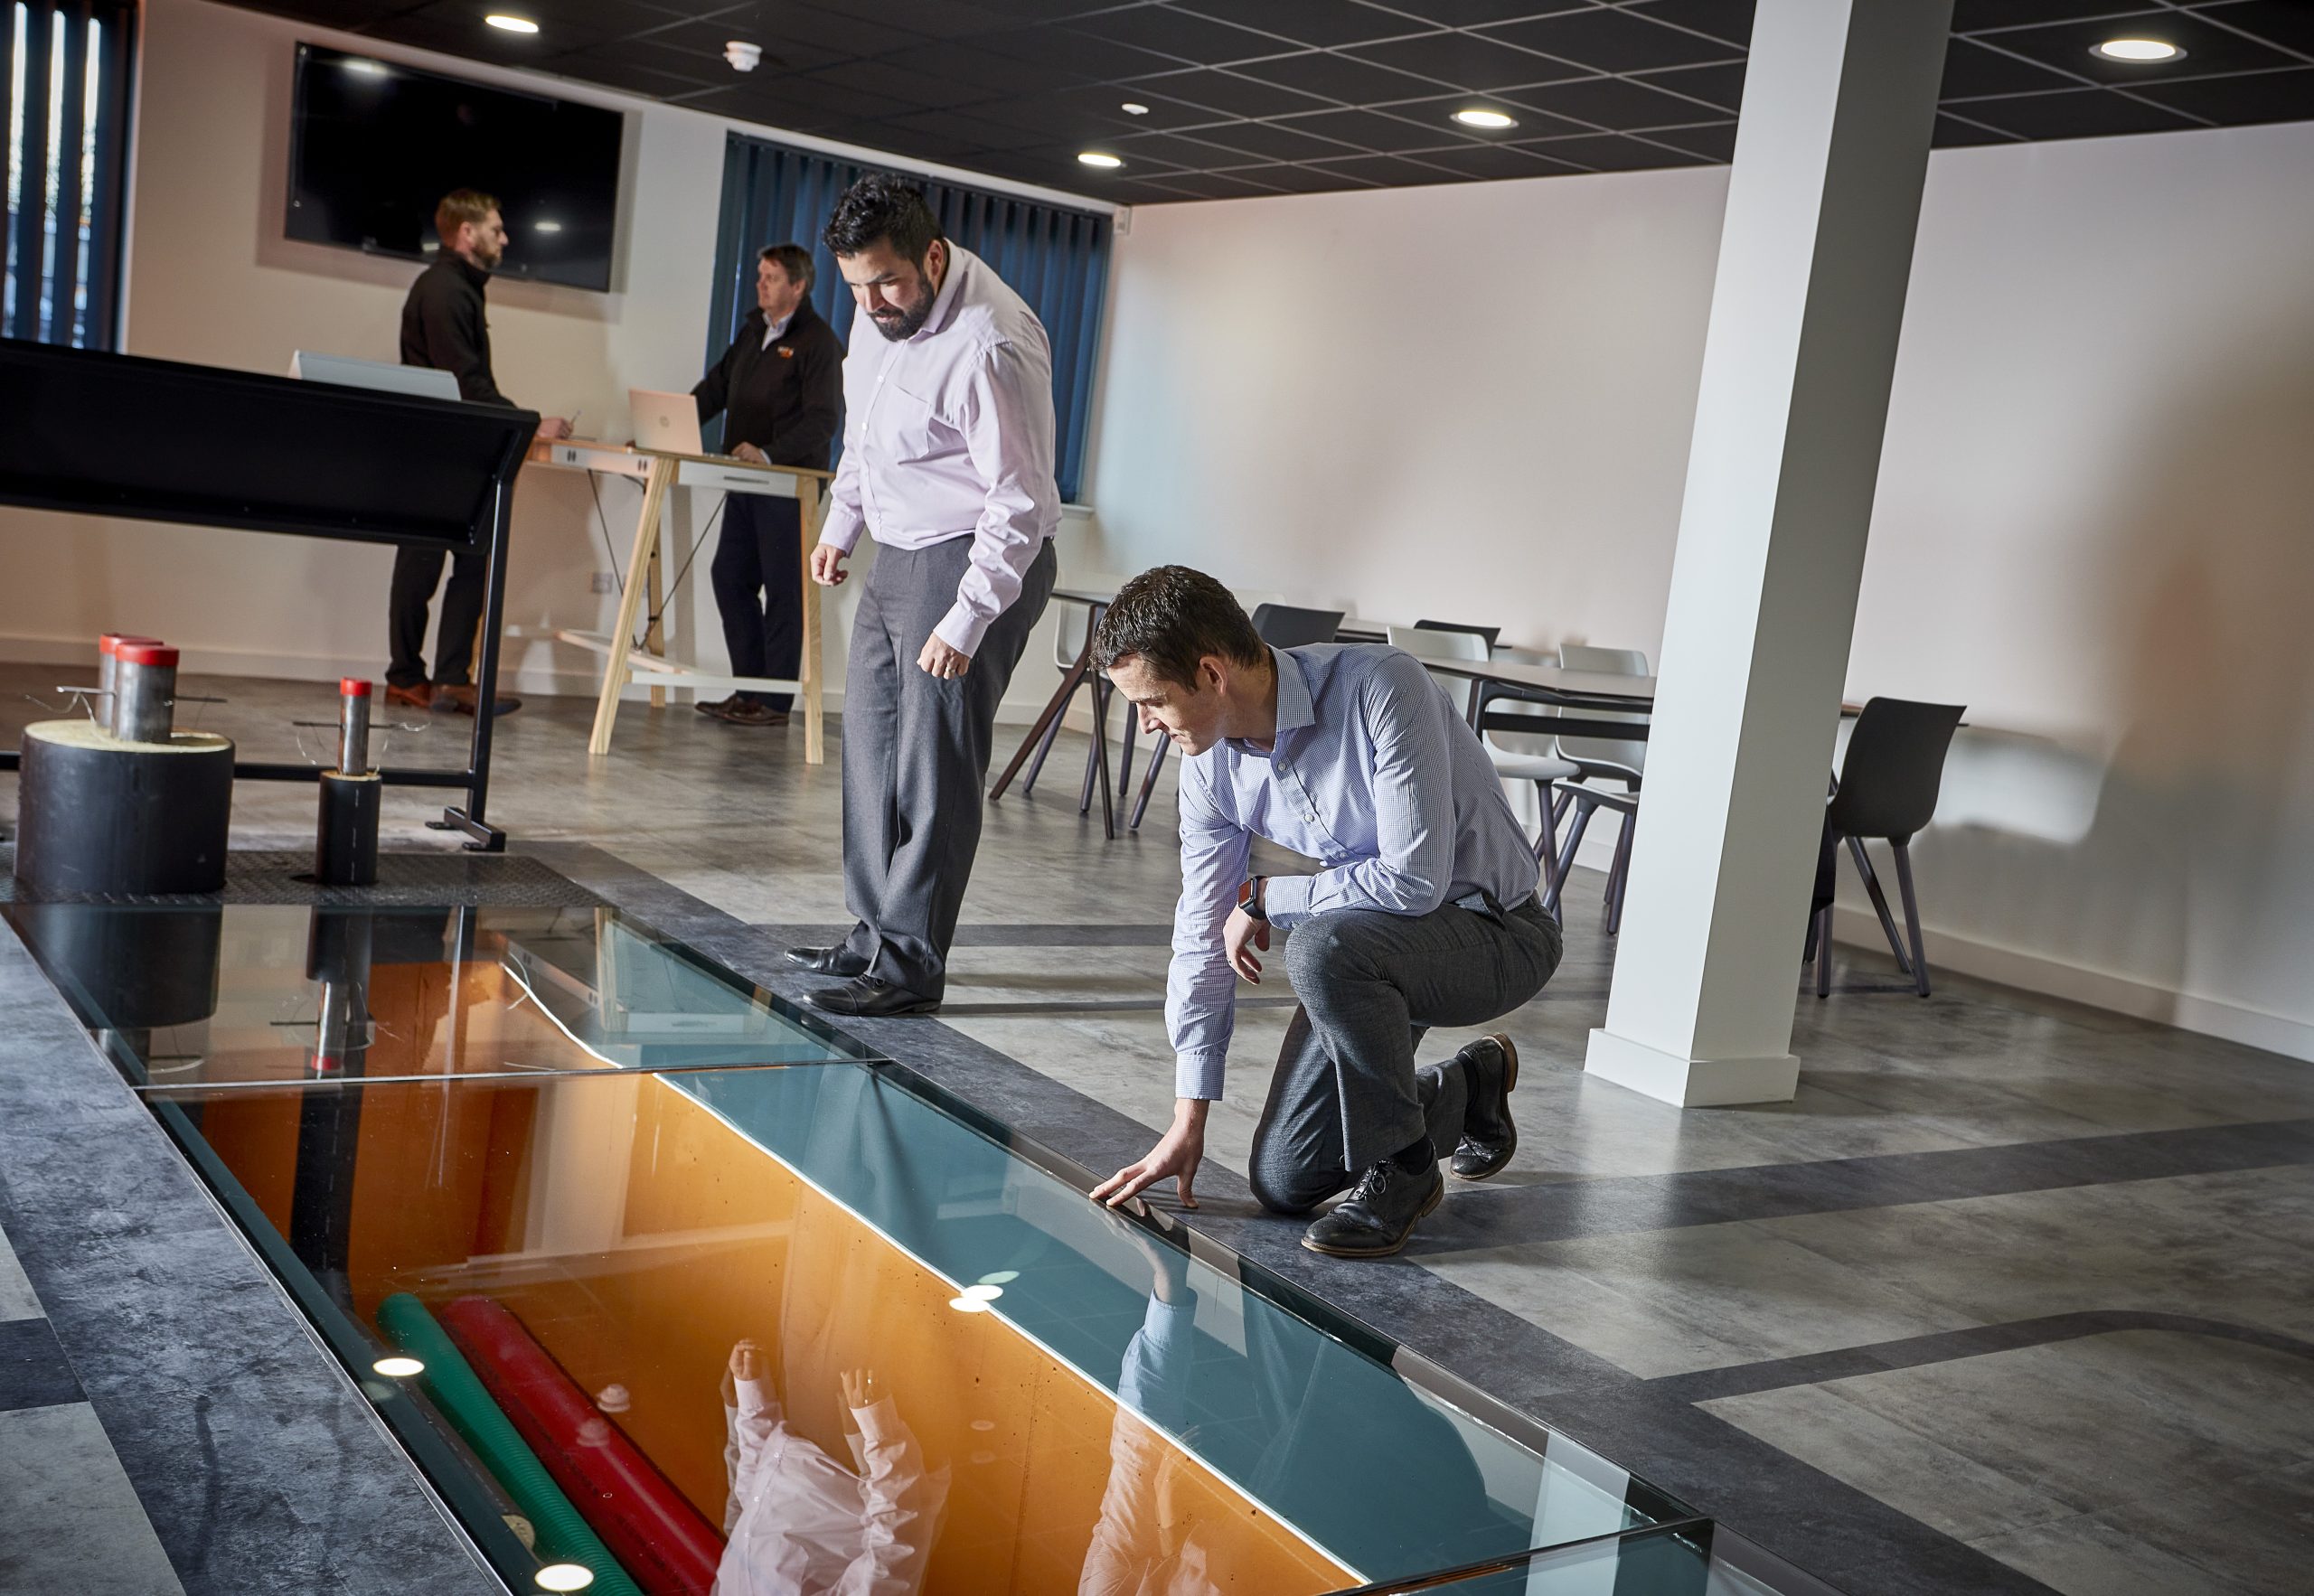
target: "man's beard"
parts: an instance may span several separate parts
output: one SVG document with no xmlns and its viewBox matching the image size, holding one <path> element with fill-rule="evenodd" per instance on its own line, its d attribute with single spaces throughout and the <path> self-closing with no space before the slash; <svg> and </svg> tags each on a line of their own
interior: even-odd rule
<svg viewBox="0 0 2314 1596">
<path fill-rule="evenodd" d="M 927 321 L 935 302 L 935 296 L 928 293 L 915 309 L 890 320 L 877 313 L 870 313 L 870 317 L 880 333 L 889 342 L 906 341 L 915 335 Z"/>
</svg>

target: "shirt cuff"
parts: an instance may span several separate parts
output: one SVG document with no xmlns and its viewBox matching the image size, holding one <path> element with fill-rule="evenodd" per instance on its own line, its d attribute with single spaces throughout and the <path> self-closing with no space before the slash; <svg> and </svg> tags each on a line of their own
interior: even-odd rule
<svg viewBox="0 0 2314 1596">
<path fill-rule="evenodd" d="M 738 1411 L 743 1414 L 750 1415 L 757 1414 L 776 1404 L 768 1394 L 764 1382 L 735 1378 Z"/>
<path fill-rule="evenodd" d="M 1310 898 L 1313 878 L 1306 875 L 1266 877 L 1263 891 L 1263 906 L 1265 917 L 1273 926 L 1286 929 L 1311 917 Z"/>
<path fill-rule="evenodd" d="M 1222 1096 L 1228 1049 L 1224 1047 L 1193 1049 L 1177 1055 L 1176 1095 L 1181 1098 L 1216 1100 Z"/>
<path fill-rule="evenodd" d="M 864 529 L 864 520 L 856 512 L 839 506 L 832 506 L 824 516 L 818 541 L 823 545 L 833 547 L 849 553 L 855 548 Z"/>
<path fill-rule="evenodd" d="M 852 1409 L 853 1415 L 868 1445 L 871 1448 L 887 1442 L 903 1429 L 891 1398 L 883 1397 L 869 1406 Z"/>
<path fill-rule="evenodd" d="M 990 624 L 959 601 L 934 629 L 934 634 L 952 648 L 968 656 L 976 656 Z"/>
</svg>

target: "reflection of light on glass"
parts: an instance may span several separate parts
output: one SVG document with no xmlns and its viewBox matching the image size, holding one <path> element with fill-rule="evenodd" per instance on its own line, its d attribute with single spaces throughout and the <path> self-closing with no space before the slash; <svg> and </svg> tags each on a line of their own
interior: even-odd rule
<svg viewBox="0 0 2314 1596">
<path fill-rule="evenodd" d="M 969 1461 L 975 1465 L 985 1465 L 995 1461 L 997 1454 L 992 1450 L 982 1450 L 970 1453 Z"/>
<path fill-rule="evenodd" d="M 963 1296 L 950 1299 L 949 1306 L 956 1311 L 973 1313 L 988 1311 L 988 1303 L 982 1300 Z"/>
<path fill-rule="evenodd" d="M 992 1285 L 1002 1285 L 1010 1283 L 1019 1278 L 1018 1271 L 1002 1270 L 984 1274 L 980 1279 L 980 1283 Z"/>
<path fill-rule="evenodd" d="M 579 1564 L 566 1563 L 557 1563 L 541 1566 L 534 1575 L 534 1582 L 540 1589 L 551 1591 L 567 1592 L 585 1590 L 594 1582 L 595 1576 L 592 1571 Z"/>
<path fill-rule="evenodd" d="M 992 1301 L 1003 1294 L 1003 1287 L 994 1284 L 981 1283 L 964 1287 L 961 1294 L 964 1297 L 985 1302 Z"/>
<path fill-rule="evenodd" d="M 341 62 L 342 70 L 351 75 L 371 78 L 381 79 L 389 75 L 389 70 L 383 62 L 364 58 L 353 58 Z"/>
<path fill-rule="evenodd" d="M 984 1432 L 992 1431 L 995 1428 L 994 1421 L 987 1419 L 979 1419 L 969 1422 L 972 1431 Z"/>
<path fill-rule="evenodd" d="M 541 220 L 533 224 L 534 230 L 542 233 L 558 233 L 562 230 L 562 224 L 556 221 L 549 220 Z"/>
<path fill-rule="evenodd" d="M 484 17 L 485 23 L 494 28 L 512 33 L 525 34 L 537 34 L 540 31 L 539 24 L 531 19 L 505 14 L 492 14 Z M 578 1589 L 582 1586 L 550 1587 L 560 1589 Z"/>
<path fill-rule="evenodd" d="M 409 1378 L 421 1374 L 425 1368 L 423 1362 L 414 1357 L 396 1356 L 378 1359 L 372 1363 L 373 1372 L 390 1378 Z"/>
</svg>

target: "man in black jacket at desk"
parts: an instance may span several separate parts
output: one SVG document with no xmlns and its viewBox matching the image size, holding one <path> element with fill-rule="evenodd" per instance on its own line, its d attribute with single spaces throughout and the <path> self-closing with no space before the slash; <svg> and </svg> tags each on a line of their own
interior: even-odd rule
<svg viewBox="0 0 2314 1596">
<path fill-rule="evenodd" d="M 444 198 L 435 216 L 442 248 L 412 286 L 403 309 L 400 348 L 401 363 L 452 371 L 464 400 L 514 408 L 514 401 L 499 391 L 493 374 L 484 293 L 491 273 L 502 258 L 508 238 L 495 199 L 473 190 L 459 190 Z M 485 598 L 486 557 L 481 552 L 454 552 L 440 618 L 435 675 L 429 680 L 423 656 L 428 612 L 445 558 L 441 549 L 405 545 L 398 548 L 390 597 L 390 662 L 387 675 L 390 703 L 473 714 L 478 691 L 469 681 L 473 648 Z M 569 437 L 569 422 L 550 416 L 541 419 L 537 436 L 551 439 Z M 494 714 L 519 709 L 519 699 L 502 695 L 494 704 Z"/>
<path fill-rule="evenodd" d="M 839 421 L 844 348 L 808 299 L 814 275 L 811 254 L 797 244 L 785 242 L 759 252 L 756 304 L 733 343 L 693 390 L 702 421 L 725 413 L 724 452 L 744 460 L 825 470 Z M 801 663 L 803 573 L 798 499 L 730 493 L 724 501 L 722 534 L 710 571 L 735 676 L 795 680 Z M 733 724 L 774 727 L 786 724 L 792 695 L 742 692 L 695 706 L 702 712 Z"/>
</svg>

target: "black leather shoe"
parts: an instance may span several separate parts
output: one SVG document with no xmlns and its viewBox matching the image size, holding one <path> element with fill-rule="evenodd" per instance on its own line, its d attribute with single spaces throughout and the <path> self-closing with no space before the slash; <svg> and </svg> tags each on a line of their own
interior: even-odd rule
<svg viewBox="0 0 2314 1596">
<path fill-rule="evenodd" d="M 829 1013 L 855 1018 L 875 1018 L 925 1014 L 936 1010 L 941 1004 L 938 999 L 927 998 L 880 979 L 864 975 L 839 988 L 812 992 L 806 1000 Z"/>
<path fill-rule="evenodd" d="M 1468 1102 L 1462 1135 L 1449 1165 L 1457 1178 L 1480 1182 L 1499 1174 L 1509 1163 L 1517 1147 L 1517 1132 L 1510 1115 L 1509 1100 L 1518 1080 L 1518 1054 L 1509 1036 L 1496 1033 L 1466 1046 L 1458 1055 L 1468 1073 Z"/>
<path fill-rule="evenodd" d="M 1444 1181 L 1434 1163 L 1417 1171 L 1407 1171 L 1387 1158 L 1371 1167 L 1346 1198 L 1309 1227 L 1302 1244 L 1308 1250 L 1334 1256 L 1356 1258 L 1383 1257 L 1395 1253 L 1405 1245 L 1416 1222 L 1437 1206 L 1444 1193 Z"/>
<path fill-rule="evenodd" d="M 785 955 L 789 962 L 814 973 L 848 979 L 864 975 L 869 968 L 869 960 L 853 953 L 843 944 L 823 947 L 801 946 L 789 948 Z"/>
</svg>

